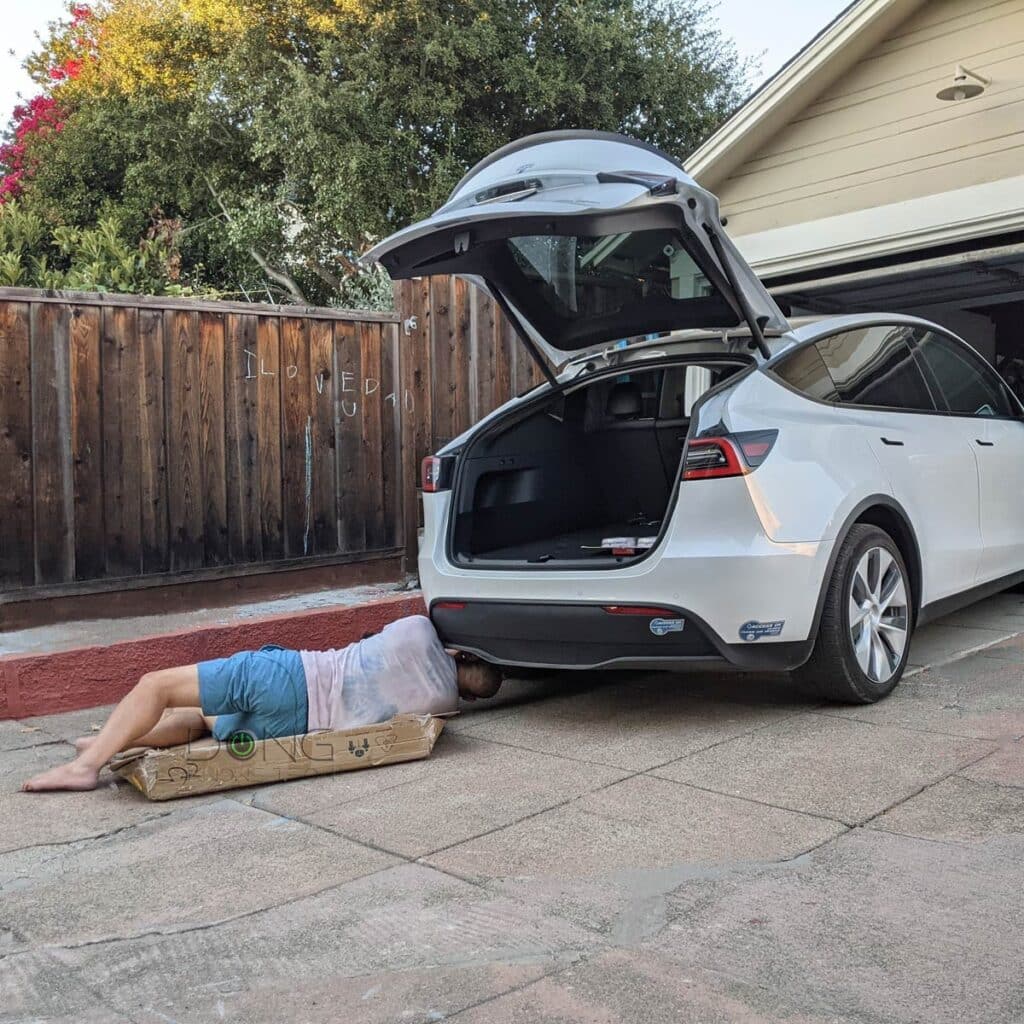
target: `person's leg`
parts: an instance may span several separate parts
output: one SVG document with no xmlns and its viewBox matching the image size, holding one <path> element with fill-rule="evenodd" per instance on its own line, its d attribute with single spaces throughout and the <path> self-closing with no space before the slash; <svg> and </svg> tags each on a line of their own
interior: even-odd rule
<svg viewBox="0 0 1024 1024">
<path fill-rule="evenodd" d="M 196 707 L 200 705 L 198 670 L 196 664 L 147 673 L 115 709 L 92 743 L 71 762 L 35 776 L 22 787 L 27 791 L 62 789 L 82 790 L 95 788 L 99 770 L 112 756 L 155 728 L 166 708 Z"/>
<path fill-rule="evenodd" d="M 157 723 L 148 733 L 132 739 L 123 749 L 134 747 L 171 747 L 195 741 L 209 734 L 212 730 L 212 719 L 208 720 L 199 707 L 169 708 Z M 76 749 L 80 753 L 93 745 L 97 739 L 96 735 L 79 737 L 75 742 Z"/>
</svg>

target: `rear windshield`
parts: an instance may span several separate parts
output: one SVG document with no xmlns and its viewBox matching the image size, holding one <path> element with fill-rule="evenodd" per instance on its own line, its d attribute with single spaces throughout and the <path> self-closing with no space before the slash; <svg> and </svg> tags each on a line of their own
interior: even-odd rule
<svg viewBox="0 0 1024 1024">
<path fill-rule="evenodd" d="M 605 340 L 690 327 L 732 327 L 738 323 L 736 314 L 688 253 L 678 232 L 665 228 L 596 236 L 550 235 L 517 236 L 504 239 L 505 259 L 498 261 L 504 272 L 499 274 L 501 284 L 535 323 L 544 323 L 544 335 L 571 348 L 574 338 L 599 333 Z"/>
<path fill-rule="evenodd" d="M 520 271 L 541 288 L 544 299 L 564 318 L 622 309 L 627 304 L 651 297 L 686 299 L 711 295 L 710 284 L 673 233 L 664 229 L 592 237 L 558 236 L 511 237 L 506 241 Z"/>
</svg>

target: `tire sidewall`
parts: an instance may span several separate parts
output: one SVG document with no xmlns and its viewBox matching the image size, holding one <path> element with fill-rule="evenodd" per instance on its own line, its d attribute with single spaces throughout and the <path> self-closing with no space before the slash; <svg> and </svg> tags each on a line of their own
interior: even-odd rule
<svg viewBox="0 0 1024 1024">
<path fill-rule="evenodd" d="M 906 666 L 910 651 L 915 611 L 910 581 L 905 562 L 898 548 L 888 533 L 877 527 L 868 527 L 863 532 L 858 530 L 856 535 L 848 538 L 848 544 L 841 560 L 841 571 L 833 578 L 833 585 L 838 585 L 841 589 L 840 615 L 843 626 L 843 643 L 842 647 L 844 666 L 851 685 L 866 701 L 873 702 L 885 697 L 898 685 Z M 884 548 L 896 561 L 903 576 L 904 586 L 908 595 L 908 620 L 907 641 L 900 661 L 889 680 L 878 683 L 865 674 L 858 663 L 851 640 L 851 628 L 848 597 L 850 593 L 853 575 L 863 555 L 869 550 L 876 547 Z"/>
</svg>

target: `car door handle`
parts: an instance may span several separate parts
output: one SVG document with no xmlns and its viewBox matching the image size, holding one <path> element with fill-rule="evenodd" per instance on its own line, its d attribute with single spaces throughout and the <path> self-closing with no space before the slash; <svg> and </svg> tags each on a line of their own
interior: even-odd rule
<svg viewBox="0 0 1024 1024">
<path fill-rule="evenodd" d="M 891 439 L 884 436 L 880 438 L 883 443 L 888 446 L 903 446 L 904 444 L 903 440 Z"/>
<path fill-rule="evenodd" d="M 996 442 L 979 439 L 976 439 L 976 444 L 980 446 L 987 447 L 993 447 Z"/>
</svg>

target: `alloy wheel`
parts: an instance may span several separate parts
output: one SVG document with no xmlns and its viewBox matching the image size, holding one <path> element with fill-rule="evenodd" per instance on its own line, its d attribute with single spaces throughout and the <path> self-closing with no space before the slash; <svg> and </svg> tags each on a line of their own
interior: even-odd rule
<svg viewBox="0 0 1024 1024">
<path fill-rule="evenodd" d="M 886 548 L 876 546 L 867 550 L 858 562 L 850 583 L 849 606 L 850 637 L 857 663 L 867 677 L 877 683 L 883 683 L 892 677 L 901 663 L 908 640 L 909 611 L 906 582 L 900 564 Z"/>
</svg>

